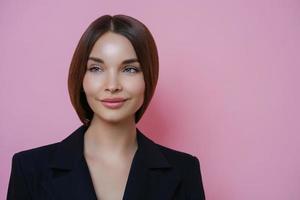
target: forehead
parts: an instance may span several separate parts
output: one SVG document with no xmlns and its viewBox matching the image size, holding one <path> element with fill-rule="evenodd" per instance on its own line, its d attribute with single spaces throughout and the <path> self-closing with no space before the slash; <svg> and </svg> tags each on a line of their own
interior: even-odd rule
<svg viewBox="0 0 300 200">
<path fill-rule="evenodd" d="M 134 48 L 129 40 L 124 36 L 123 35 L 111 32 L 106 32 L 108 33 L 103 34 L 95 43 L 90 54 L 90 57 L 97 57 L 102 59 L 106 61 L 107 59 L 108 61 L 111 59 L 115 60 L 119 60 L 131 58 L 137 58 Z"/>
</svg>

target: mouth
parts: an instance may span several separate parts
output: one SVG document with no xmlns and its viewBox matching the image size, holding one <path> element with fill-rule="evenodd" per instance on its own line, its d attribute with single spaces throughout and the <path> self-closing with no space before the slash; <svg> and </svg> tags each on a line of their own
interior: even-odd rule
<svg viewBox="0 0 300 200">
<path fill-rule="evenodd" d="M 106 98 L 101 100 L 103 102 L 120 102 L 128 100 L 124 98 Z"/>
<path fill-rule="evenodd" d="M 127 102 L 127 99 L 120 98 L 116 98 L 114 99 L 107 99 L 101 100 L 102 104 L 106 107 L 110 109 L 117 109 L 123 106 L 126 100 Z"/>
</svg>

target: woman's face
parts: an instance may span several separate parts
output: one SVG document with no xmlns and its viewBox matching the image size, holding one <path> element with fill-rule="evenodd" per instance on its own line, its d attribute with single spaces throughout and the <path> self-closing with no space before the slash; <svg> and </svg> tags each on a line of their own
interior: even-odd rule
<svg viewBox="0 0 300 200">
<path fill-rule="evenodd" d="M 132 118 L 134 121 L 134 116 L 137 110 L 142 106 L 144 99 L 145 84 L 142 70 L 134 49 L 130 41 L 125 37 L 119 34 L 107 32 L 98 39 L 93 47 L 88 59 L 86 72 L 83 81 L 83 87 L 89 106 L 95 112 L 93 117 L 108 122 L 120 122 Z"/>
</svg>

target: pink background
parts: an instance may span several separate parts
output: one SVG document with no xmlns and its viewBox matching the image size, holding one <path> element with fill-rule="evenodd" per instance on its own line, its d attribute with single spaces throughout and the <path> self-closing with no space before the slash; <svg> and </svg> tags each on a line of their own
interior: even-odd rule
<svg viewBox="0 0 300 200">
<path fill-rule="evenodd" d="M 67 74 L 72 54 L 82 33 L 93 20 L 104 14 L 125 14 L 133 16 L 145 23 L 154 35 L 159 50 L 160 62 L 160 75 L 157 90 L 151 105 L 138 126 L 147 135 L 160 144 L 195 155 L 200 159 L 201 167 L 207 200 L 300 200 L 300 120 L 299 92 L 300 54 L 300 2 L 296 0 L 273 0 L 185 1 L 180 2 L 155 0 L 149 1 L 75 1 L 71 0 L 59 1 L 7 0 L 0 3 L 0 86 L 1 109 L 0 128 L 0 198 L 5 200 L 13 153 L 62 140 L 80 125 L 79 121 L 70 103 L 67 88 Z"/>
</svg>

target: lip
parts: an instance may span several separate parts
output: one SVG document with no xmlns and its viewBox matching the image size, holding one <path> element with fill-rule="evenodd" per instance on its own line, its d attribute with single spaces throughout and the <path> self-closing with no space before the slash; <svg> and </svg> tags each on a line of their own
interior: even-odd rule
<svg viewBox="0 0 300 200">
<path fill-rule="evenodd" d="M 107 98 L 100 100 L 103 102 L 120 102 L 125 101 L 128 99 L 120 98 Z"/>
<path fill-rule="evenodd" d="M 116 109 L 122 107 L 125 102 L 128 99 L 120 98 L 108 98 L 101 100 L 102 104 L 106 107 L 112 109 Z"/>
</svg>

